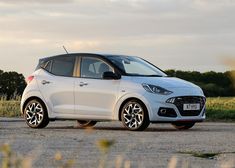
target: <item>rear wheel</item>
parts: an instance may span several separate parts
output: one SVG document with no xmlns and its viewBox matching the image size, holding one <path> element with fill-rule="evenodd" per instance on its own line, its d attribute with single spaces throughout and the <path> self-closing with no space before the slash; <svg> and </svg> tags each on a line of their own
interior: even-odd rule
<svg viewBox="0 0 235 168">
<path fill-rule="evenodd" d="M 172 123 L 172 124 L 176 129 L 181 130 L 186 130 L 191 128 L 196 124 L 193 122 L 191 123 Z"/>
<path fill-rule="evenodd" d="M 140 131 L 144 130 L 148 127 L 150 123 L 147 110 L 143 103 L 139 101 L 135 100 L 129 100 L 123 107 L 121 113 L 121 119 L 124 126 L 128 129 L 132 131 Z"/>
<path fill-rule="evenodd" d="M 85 120 L 77 120 L 78 126 L 83 128 L 92 127 L 97 123 L 97 121 Z"/>
<path fill-rule="evenodd" d="M 36 99 L 29 101 L 26 106 L 24 110 L 24 117 L 27 125 L 32 128 L 43 128 L 47 126 L 49 122 L 49 120 L 47 110 L 44 104 L 40 101 Z"/>
</svg>

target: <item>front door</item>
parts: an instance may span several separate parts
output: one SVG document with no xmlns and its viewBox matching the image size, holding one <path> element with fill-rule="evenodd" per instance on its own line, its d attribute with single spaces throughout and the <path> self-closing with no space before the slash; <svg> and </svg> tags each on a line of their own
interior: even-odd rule
<svg viewBox="0 0 235 168">
<path fill-rule="evenodd" d="M 112 114 L 117 98 L 118 89 L 119 89 L 120 80 L 103 80 L 103 73 L 109 71 L 115 71 L 109 64 L 102 60 L 98 58 L 94 57 L 82 57 L 80 62 L 80 78 L 76 78 L 75 85 L 75 113 L 82 118 L 87 119 L 112 119 Z"/>
</svg>

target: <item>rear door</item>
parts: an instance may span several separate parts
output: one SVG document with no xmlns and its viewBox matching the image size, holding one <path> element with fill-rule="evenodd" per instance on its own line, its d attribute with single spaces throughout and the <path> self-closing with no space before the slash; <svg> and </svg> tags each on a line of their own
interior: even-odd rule
<svg viewBox="0 0 235 168">
<path fill-rule="evenodd" d="M 84 56 L 80 58 L 80 78 L 76 78 L 75 85 L 75 113 L 82 118 L 89 119 L 112 119 L 112 114 L 114 107 L 116 103 L 120 80 L 104 80 L 102 77 L 104 72 L 109 71 L 114 71 L 113 67 L 111 67 L 108 63 L 101 59 L 97 57 L 92 56 L 92 57 Z"/>
<path fill-rule="evenodd" d="M 43 70 L 42 69 L 38 77 L 37 78 L 39 88 L 44 98 L 51 109 L 52 112 L 59 114 L 74 114 L 74 77 L 73 77 L 76 58 L 77 57 L 73 56 L 66 55 L 64 56 L 56 57 L 51 60 L 47 62 L 47 64 Z"/>
</svg>

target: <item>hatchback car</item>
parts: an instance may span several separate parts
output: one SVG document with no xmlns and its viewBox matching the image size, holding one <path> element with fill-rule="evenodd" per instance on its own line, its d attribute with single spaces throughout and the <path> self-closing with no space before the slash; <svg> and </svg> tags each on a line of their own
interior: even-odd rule
<svg viewBox="0 0 235 168">
<path fill-rule="evenodd" d="M 195 122 L 202 122 L 205 118 L 205 105 L 206 99 L 201 88 L 189 82 L 173 77 L 169 77 L 160 69 L 142 58 L 129 56 L 82 53 L 75 53 L 49 57 L 40 59 L 35 72 L 27 78 L 27 86 L 24 91 L 21 102 L 21 111 L 28 126 L 34 128 L 45 128 L 51 120 L 68 119 L 76 120 L 81 127 L 90 127 L 101 121 L 110 121 L 114 120 L 121 121 L 126 128 L 130 130 L 143 130 L 147 128 L 150 123 L 170 123 L 178 129 L 188 129 L 194 126 Z"/>
</svg>

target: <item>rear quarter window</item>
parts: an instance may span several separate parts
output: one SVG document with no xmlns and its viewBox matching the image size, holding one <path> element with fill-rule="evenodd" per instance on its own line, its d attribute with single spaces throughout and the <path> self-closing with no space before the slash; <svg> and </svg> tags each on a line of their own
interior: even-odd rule
<svg viewBox="0 0 235 168">
<path fill-rule="evenodd" d="M 47 70 L 45 71 L 51 72 L 52 61 L 48 61 L 44 66 L 43 69 Z"/>
<path fill-rule="evenodd" d="M 35 71 L 36 71 L 41 68 L 44 68 L 46 65 L 48 61 L 42 60 L 40 59 L 38 64 L 36 68 L 35 67 Z"/>
</svg>

